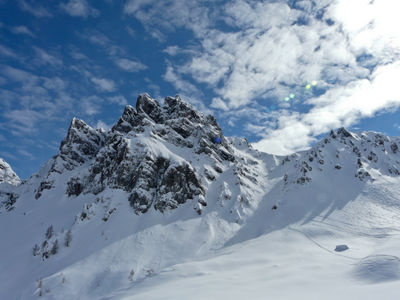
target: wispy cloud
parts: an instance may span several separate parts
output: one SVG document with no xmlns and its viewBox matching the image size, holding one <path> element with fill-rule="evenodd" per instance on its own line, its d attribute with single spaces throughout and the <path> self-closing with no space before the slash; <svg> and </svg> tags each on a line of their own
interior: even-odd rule
<svg viewBox="0 0 400 300">
<path fill-rule="evenodd" d="M 12 58 L 16 58 L 17 56 L 13 51 L 5 46 L 4 46 L 0 44 L 0 55 L 5 56 L 11 57 Z"/>
<path fill-rule="evenodd" d="M 212 113 L 206 106 L 203 101 L 200 100 L 203 95 L 201 91 L 194 85 L 187 80 L 186 80 L 179 74 L 177 74 L 171 65 L 168 65 L 165 74 L 163 75 L 163 79 L 172 84 L 179 93 L 180 96 L 190 103 L 195 107 L 204 113 Z"/>
<path fill-rule="evenodd" d="M 137 59 L 129 56 L 127 53 L 128 51 L 123 47 L 112 41 L 109 37 L 102 33 L 93 29 L 92 31 L 86 31 L 82 33 L 77 33 L 81 38 L 87 40 L 91 43 L 101 47 L 96 47 L 98 48 L 106 53 L 109 59 L 117 66 L 121 69 L 128 72 L 139 72 L 147 69 L 148 67 Z"/>
<path fill-rule="evenodd" d="M 147 69 L 147 66 L 140 62 L 124 58 L 118 58 L 120 59 L 116 59 L 115 61 L 118 67 L 119 67 L 123 70 L 130 72 L 136 72 Z"/>
<path fill-rule="evenodd" d="M 30 159 L 31 160 L 37 159 L 36 158 L 32 153 L 27 151 L 23 149 L 18 149 L 17 152 Z"/>
<path fill-rule="evenodd" d="M 35 75 L 27 71 L 3 65 L 0 68 L 0 74 L 6 78 L 15 88 L 9 90 L 7 86 L 0 88 L 0 108 L 2 117 L 7 120 L 7 129 L 14 135 L 19 136 L 23 136 L 27 134 L 36 134 L 42 125 L 64 117 L 73 104 L 73 100 L 66 89 L 70 84 L 66 81 L 58 77 L 47 77 Z"/>
<path fill-rule="evenodd" d="M 157 27 L 170 31 L 174 31 L 176 27 L 185 27 L 192 30 L 196 34 L 201 35 L 209 23 L 209 13 L 214 7 L 216 3 L 211 2 L 207 2 L 206 5 L 201 6 L 201 2 L 194 0 L 180 0 L 166 1 L 144 0 L 130 0 L 125 3 L 124 10 L 125 13 L 134 16 L 143 23 L 149 33 L 155 38 L 161 41 L 165 39 L 164 35 Z"/>
<path fill-rule="evenodd" d="M 62 60 L 50 54 L 44 50 L 35 46 L 32 48 L 34 48 L 36 56 L 35 60 L 38 65 L 49 65 L 57 67 L 62 66 L 63 64 Z"/>
<path fill-rule="evenodd" d="M 43 117 L 40 112 L 29 109 L 18 109 L 9 111 L 3 113 L 3 117 L 8 119 L 8 125 L 12 130 L 13 135 L 23 135 L 30 134 L 34 133 L 37 129 L 35 124 Z"/>
<path fill-rule="evenodd" d="M 107 98 L 108 102 L 116 104 L 123 106 L 127 105 L 128 104 L 127 100 L 124 96 L 120 95 L 115 96 L 109 97 Z"/>
<path fill-rule="evenodd" d="M 76 47 L 74 46 L 70 46 L 70 51 L 69 53 L 72 58 L 76 60 L 88 60 L 89 58 L 84 54 Z"/>
<path fill-rule="evenodd" d="M 79 102 L 80 110 L 85 114 L 90 116 L 95 115 L 100 113 L 101 109 L 101 104 L 103 101 L 100 97 L 96 96 L 88 96 L 90 97 L 85 97 L 80 99 Z"/>
<path fill-rule="evenodd" d="M 71 16 L 87 18 L 89 16 L 98 17 L 100 14 L 99 10 L 96 9 L 91 7 L 86 0 L 70 0 L 66 3 L 61 3 L 60 6 L 65 12 Z"/>
<path fill-rule="evenodd" d="M 13 27 L 10 29 L 12 33 L 17 34 L 23 34 L 28 35 L 32 37 L 35 37 L 34 33 L 28 28 L 25 26 L 22 25 L 20 26 Z"/>
<path fill-rule="evenodd" d="M 93 77 L 92 76 L 91 80 L 96 86 L 99 90 L 106 92 L 111 92 L 115 91 L 116 87 L 115 88 L 115 83 L 113 80 L 109 79 Z"/>
<path fill-rule="evenodd" d="M 169 64 L 165 73 L 163 77 L 163 79 L 172 84 L 173 84 L 176 89 L 181 93 L 185 93 L 190 94 L 194 96 L 199 96 L 201 93 L 195 85 L 184 79 L 179 75 L 173 67 Z"/>
<path fill-rule="evenodd" d="M 26 11 L 30 13 L 36 17 L 51 17 L 53 16 L 45 7 L 38 5 L 33 1 L 23 0 L 19 0 L 18 3 L 19 3 L 19 7 L 24 11 Z"/>
</svg>

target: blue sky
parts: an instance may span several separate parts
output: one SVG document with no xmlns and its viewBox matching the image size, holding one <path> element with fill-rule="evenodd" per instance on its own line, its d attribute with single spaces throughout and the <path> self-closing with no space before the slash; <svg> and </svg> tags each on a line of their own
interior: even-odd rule
<svg viewBox="0 0 400 300">
<path fill-rule="evenodd" d="M 76 116 L 94 127 L 108 128 L 117 121 L 126 104 L 135 105 L 137 94 L 146 92 L 161 102 L 165 96 L 178 94 L 202 111 L 216 116 L 225 134 L 229 136 L 245 136 L 260 150 L 277 154 L 285 154 L 308 148 L 319 137 L 340 126 L 345 126 L 354 130 L 375 130 L 391 135 L 400 135 L 400 83 L 400 22 L 397 15 L 400 5 L 397 0 L 319 0 L 232 1 L 186 0 L 114 0 L 14 1 L 0 0 L 0 154 L 23 179 L 29 177 L 48 159 L 57 153 L 60 142 L 65 136 L 72 117 Z"/>
</svg>

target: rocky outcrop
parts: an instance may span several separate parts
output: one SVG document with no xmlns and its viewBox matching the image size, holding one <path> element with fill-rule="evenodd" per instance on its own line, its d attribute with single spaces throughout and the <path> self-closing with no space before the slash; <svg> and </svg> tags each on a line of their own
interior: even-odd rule
<svg viewBox="0 0 400 300">
<path fill-rule="evenodd" d="M 104 139 L 104 133 L 99 130 L 95 130 L 81 120 L 74 118 L 72 119 L 66 138 L 61 142 L 59 156 L 67 163 L 64 165 L 67 169 L 71 169 L 75 166 L 82 164 L 86 161 L 91 159 L 95 157 L 100 148 L 102 147 Z"/>
<path fill-rule="evenodd" d="M 70 170 L 90 160 L 90 166 L 84 176 L 71 178 L 67 184 L 66 193 L 70 197 L 88 193 L 98 194 L 107 188 L 121 189 L 129 194 L 128 200 L 135 213 L 139 214 L 147 212 L 151 208 L 163 212 L 168 209 L 174 209 L 188 201 L 195 201 L 199 214 L 207 204 L 204 197 L 205 189 L 201 179 L 202 175 L 185 159 L 181 159 L 173 153 L 181 150 L 168 150 L 171 146 L 187 151 L 194 157 L 207 156 L 213 163 L 214 169 L 222 171 L 220 164 L 224 162 L 230 163 L 235 161 L 234 152 L 214 117 L 204 115 L 182 100 L 179 96 L 166 98 L 162 106 L 147 94 L 142 94 L 137 98 L 136 109 L 128 104 L 117 123 L 107 132 L 100 132 L 91 128 L 81 120 L 73 119 L 67 136 L 61 145 L 59 155 Z M 163 153 L 157 147 L 165 148 L 169 154 Z M 213 176 L 209 170 L 209 179 Z"/>
</svg>

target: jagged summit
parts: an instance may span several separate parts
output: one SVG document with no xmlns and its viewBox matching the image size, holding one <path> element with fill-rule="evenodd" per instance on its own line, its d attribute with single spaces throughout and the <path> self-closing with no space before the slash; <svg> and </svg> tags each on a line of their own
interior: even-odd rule
<svg viewBox="0 0 400 300">
<path fill-rule="evenodd" d="M 17 175 L 12 169 L 11 167 L 4 159 L 0 158 L 0 184 L 4 182 L 7 183 L 14 185 L 16 185 L 20 184 L 21 180 L 20 179 Z"/>
<path fill-rule="evenodd" d="M 136 108 L 127 104 L 122 115 L 112 129 L 106 132 L 93 129 L 83 121 L 76 118 L 72 120 L 66 137 L 61 143 L 59 152 L 40 173 L 45 174 L 35 191 L 35 198 L 39 199 L 46 191 L 54 188 L 59 180 L 57 174 L 64 174 L 70 172 L 66 184 L 66 193 L 70 198 L 88 194 L 96 195 L 110 188 L 119 189 L 127 193 L 127 199 L 135 213 L 145 213 L 151 208 L 163 212 L 167 209 L 174 209 L 190 200 L 199 214 L 207 204 L 205 195 L 208 183 L 203 179 L 204 175 L 212 181 L 231 164 L 240 165 L 236 160 L 234 151 L 214 117 L 200 113 L 178 96 L 166 98 L 162 106 L 147 94 L 142 94 L 137 97 Z"/>
<path fill-rule="evenodd" d="M 351 132 L 342 127 L 335 132 L 333 131 L 326 137 L 317 143 L 309 150 L 290 156 L 285 157 L 283 164 L 291 161 L 295 167 L 285 175 L 285 183 L 291 182 L 299 184 L 305 184 L 310 182 L 323 174 L 327 176 L 333 169 L 335 173 L 343 174 L 348 172 L 361 181 L 371 180 L 372 181 L 383 175 L 391 177 L 400 175 L 400 161 L 398 155 L 398 151 L 400 143 L 400 138 L 386 136 L 380 133 L 374 132 L 365 132 L 357 133 Z"/>
</svg>

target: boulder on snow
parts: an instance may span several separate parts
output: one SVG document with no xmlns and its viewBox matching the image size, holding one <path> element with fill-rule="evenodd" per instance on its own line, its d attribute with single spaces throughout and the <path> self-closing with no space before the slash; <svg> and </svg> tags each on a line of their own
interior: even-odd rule
<svg viewBox="0 0 400 300">
<path fill-rule="evenodd" d="M 350 248 L 346 245 L 345 244 L 341 245 L 336 245 L 335 250 L 337 252 L 342 252 L 347 250 Z"/>
</svg>

